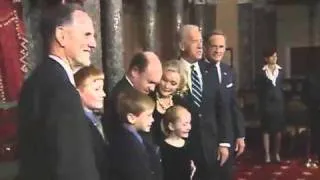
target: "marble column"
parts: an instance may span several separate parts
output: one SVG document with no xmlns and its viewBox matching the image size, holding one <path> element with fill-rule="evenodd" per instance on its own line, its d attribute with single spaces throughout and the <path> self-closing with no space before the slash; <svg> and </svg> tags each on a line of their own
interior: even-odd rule
<svg viewBox="0 0 320 180">
<path fill-rule="evenodd" d="M 253 14 L 252 3 L 240 3 L 242 4 L 238 4 L 238 19 L 239 35 L 238 39 L 239 49 L 239 68 L 241 72 L 240 83 L 240 88 L 245 89 L 249 89 L 253 88 L 254 82 L 255 65 L 253 55 L 253 49 L 254 45 L 253 40 Z"/>
<path fill-rule="evenodd" d="M 172 5 L 173 19 L 172 32 L 175 32 L 175 39 L 172 41 L 173 45 L 174 53 L 174 57 L 178 57 L 179 55 L 179 50 L 178 41 L 177 35 L 180 29 L 183 24 L 183 20 L 184 6 L 184 1 L 182 0 L 173 0 L 171 1 Z"/>
<path fill-rule="evenodd" d="M 205 4 L 203 3 L 197 3 L 193 2 L 191 12 L 191 16 L 190 21 L 191 19 L 191 23 L 199 26 L 201 30 L 203 35 L 205 34 L 205 12 L 204 14 L 205 8 Z"/>
<path fill-rule="evenodd" d="M 277 17 L 275 9 L 272 5 L 265 4 L 262 6 L 258 6 L 253 3 L 253 14 L 254 12 L 253 21 L 254 30 L 253 33 L 253 37 L 254 47 L 253 47 L 255 66 L 254 72 L 256 73 L 260 71 L 264 62 L 263 57 L 263 51 L 267 48 L 276 48 L 277 42 L 277 36 L 276 31 Z"/>
<path fill-rule="evenodd" d="M 315 39 L 316 19 L 317 7 L 316 3 L 318 2 L 311 2 L 307 5 L 308 7 L 308 36 L 309 46 L 315 46 L 316 39 Z"/>
<path fill-rule="evenodd" d="M 155 51 L 157 50 L 157 44 L 156 24 L 157 4 L 157 0 L 142 0 L 143 14 L 144 34 L 144 42 L 143 44 L 144 50 Z"/>
<path fill-rule="evenodd" d="M 122 20 L 122 0 L 100 0 L 101 20 L 101 34 L 102 56 L 102 62 L 103 68 L 105 75 L 105 85 L 108 93 L 115 85 L 124 75 L 123 54 L 124 48 L 123 44 L 122 27 L 123 27 Z"/>
</svg>

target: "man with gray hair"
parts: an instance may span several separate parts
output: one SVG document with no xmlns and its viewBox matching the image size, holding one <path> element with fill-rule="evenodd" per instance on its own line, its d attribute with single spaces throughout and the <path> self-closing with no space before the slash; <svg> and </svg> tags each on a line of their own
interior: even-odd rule
<svg viewBox="0 0 320 180">
<path fill-rule="evenodd" d="M 19 110 L 18 135 L 19 139 L 19 157 L 20 159 L 19 180 L 100 180 L 99 174 L 95 164 L 95 160 L 92 140 L 88 123 L 84 116 L 84 112 L 78 91 L 76 90 L 73 75 L 74 71 L 80 67 L 87 66 L 90 64 L 90 54 L 96 45 L 94 34 L 93 22 L 86 12 L 80 6 L 73 4 L 66 5 L 58 5 L 45 10 L 42 16 L 41 29 L 42 36 L 45 41 L 45 58 L 37 67 L 25 82 L 22 89 L 18 110 Z"/>
<path fill-rule="evenodd" d="M 184 98 L 183 105 L 192 113 L 192 129 L 190 135 L 190 150 L 197 169 L 195 175 L 195 179 L 215 180 L 219 179 L 218 174 L 219 165 L 221 166 L 225 163 L 229 156 L 230 138 L 228 133 L 230 126 L 230 118 L 228 114 L 225 102 L 220 94 L 219 85 L 215 75 L 214 66 L 207 62 L 199 61 L 202 57 L 202 40 L 200 28 L 194 25 L 186 25 L 181 28 L 179 35 L 179 46 L 181 54 L 181 60 L 185 65 L 187 72 L 189 92 Z"/>
</svg>

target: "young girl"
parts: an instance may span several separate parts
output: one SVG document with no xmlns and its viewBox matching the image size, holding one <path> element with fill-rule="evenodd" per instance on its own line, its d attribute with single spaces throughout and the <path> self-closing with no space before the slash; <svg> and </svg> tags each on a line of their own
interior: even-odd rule
<svg viewBox="0 0 320 180">
<path fill-rule="evenodd" d="M 185 139 L 189 137 L 189 132 L 191 129 L 191 115 L 189 111 L 183 107 L 178 105 L 174 105 L 166 110 L 166 112 L 162 121 L 162 129 L 166 135 L 165 139 L 160 146 L 162 161 L 164 180 L 189 180 L 192 178 L 195 168 L 191 159 L 189 155 L 188 145 Z"/>
</svg>

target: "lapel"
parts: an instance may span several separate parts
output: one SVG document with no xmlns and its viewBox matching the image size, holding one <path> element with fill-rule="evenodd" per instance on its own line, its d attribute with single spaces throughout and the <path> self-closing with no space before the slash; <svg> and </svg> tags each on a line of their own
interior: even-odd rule
<svg viewBox="0 0 320 180">
<path fill-rule="evenodd" d="M 86 119 L 89 123 L 90 128 L 95 132 L 96 135 L 97 133 L 97 137 L 98 135 L 101 139 L 102 140 L 104 141 L 104 137 L 105 139 L 103 132 L 103 131 L 101 128 L 101 132 L 98 128 L 93 122 L 97 122 L 98 121 L 97 116 L 96 118 L 93 114 L 91 115 L 87 112 L 85 112 L 85 115 Z M 102 125 L 100 126 L 102 127 Z"/>
<path fill-rule="evenodd" d="M 278 87 L 279 83 L 281 83 L 282 77 L 283 75 L 281 69 L 279 69 L 279 71 L 278 75 L 276 79 L 276 84 Z"/>
<path fill-rule="evenodd" d="M 231 71 L 229 66 L 223 63 L 220 63 L 221 75 L 221 84 L 224 88 L 225 87 L 230 84 L 234 82 L 232 78 L 233 78 L 232 75 Z"/>
<path fill-rule="evenodd" d="M 203 86 L 202 91 L 204 90 L 206 86 L 206 82 L 208 77 L 209 72 L 211 65 L 210 67 L 210 63 L 208 63 L 208 62 L 204 60 L 201 60 L 198 62 L 202 76 L 202 82 Z"/>
</svg>

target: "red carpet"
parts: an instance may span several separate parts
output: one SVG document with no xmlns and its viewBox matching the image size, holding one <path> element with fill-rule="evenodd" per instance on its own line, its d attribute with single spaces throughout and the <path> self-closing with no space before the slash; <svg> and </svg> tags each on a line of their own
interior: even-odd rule
<svg viewBox="0 0 320 180">
<path fill-rule="evenodd" d="M 282 163 L 278 164 L 266 164 L 262 162 L 263 157 L 260 152 L 256 152 L 250 151 L 246 153 L 238 160 L 237 165 L 236 177 L 235 180 L 320 180 L 320 169 L 310 169 L 304 167 L 304 163 L 305 159 L 287 159 L 289 160 L 284 159 Z"/>
</svg>

